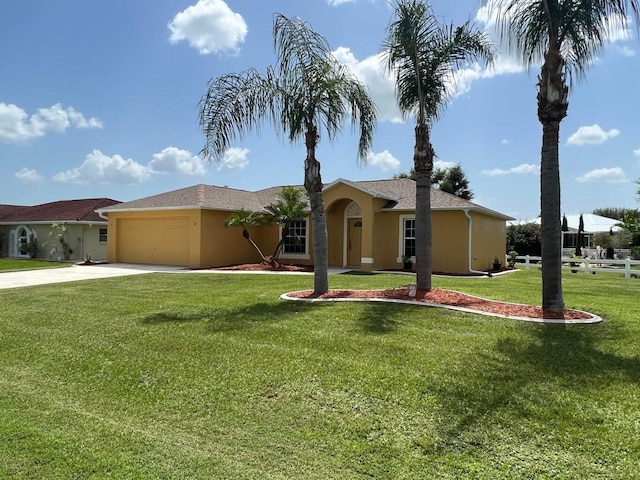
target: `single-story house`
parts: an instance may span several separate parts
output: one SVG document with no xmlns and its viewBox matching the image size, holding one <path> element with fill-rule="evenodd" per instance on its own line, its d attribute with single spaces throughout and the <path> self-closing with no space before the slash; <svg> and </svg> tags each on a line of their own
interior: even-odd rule
<svg viewBox="0 0 640 480">
<path fill-rule="evenodd" d="M 225 227 L 223 223 L 233 211 L 242 209 L 259 212 L 274 200 L 283 187 L 274 187 L 254 192 L 202 184 L 98 209 L 98 213 L 108 220 L 109 241 L 107 258 L 109 262 L 176 265 L 192 268 L 205 268 L 260 261 L 259 255 L 242 237 L 239 229 Z M 394 179 L 374 181 L 353 181 L 339 179 L 323 187 L 323 195 L 327 224 L 329 266 L 358 268 L 363 270 L 396 269 L 402 266 L 402 256 L 415 256 L 415 181 L 408 179 Z M 437 272 L 465 273 L 490 269 L 495 257 L 503 260 L 505 253 L 506 223 L 511 217 L 432 188 L 433 270 Z M 313 265 L 311 218 L 294 223 L 290 231 L 297 241 L 287 242 L 280 257 L 283 262 Z M 251 237 L 266 254 L 274 250 L 280 235 L 279 226 L 250 227 Z"/>
<path fill-rule="evenodd" d="M 68 246 L 70 260 L 83 260 L 89 255 L 95 260 L 107 258 L 107 221 L 97 214 L 95 210 L 120 203 L 118 201 L 106 198 L 95 198 L 59 201 L 32 206 L 0 205 L 0 256 L 16 258 L 64 259 L 64 249 L 59 237 L 60 234 Z"/>
</svg>

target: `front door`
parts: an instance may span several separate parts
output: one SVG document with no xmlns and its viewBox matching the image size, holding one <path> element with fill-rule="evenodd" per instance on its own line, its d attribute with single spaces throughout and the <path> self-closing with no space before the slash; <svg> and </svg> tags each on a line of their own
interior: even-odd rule
<svg viewBox="0 0 640 480">
<path fill-rule="evenodd" d="M 348 218 L 347 248 L 347 265 L 357 267 L 361 266 L 361 242 L 362 222 L 362 218 Z"/>
</svg>

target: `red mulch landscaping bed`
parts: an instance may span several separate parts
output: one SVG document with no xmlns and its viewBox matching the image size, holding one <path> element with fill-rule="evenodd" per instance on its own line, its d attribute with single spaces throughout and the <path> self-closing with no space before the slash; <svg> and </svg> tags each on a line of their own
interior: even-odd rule
<svg viewBox="0 0 640 480">
<path fill-rule="evenodd" d="M 301 265 L 281 264 L 276 268 L 266 263 L 255 263 L 251 264 L 243 264 L 220 267 L 216 267 L 215 270 L 242 271 L 272 271 L 295 272 L 313 272 L 313 266 Z"/>
<path fill-rule="evenodd" d="M 433 289 L 429 291 L 422 291 L 418 290 L 415 297 L 409 296 L 408 288 L 397 288 L 384 290 L 332 290 L 318 297 L 313 297 L 313 292 L 309 290 L 289 293 L 288 296 L 296 298 L 345 299 L 353 298 L 366 299 L 370 298 L 381 299 L 394 299 L 425 303 L 460 307 L 507 316 L 546 319 L 582 320 L 592 318 L 592 315 L 585 312 L 567 309 L 563 315 L 552 312 L 544 312 L 541 307 L 508 303 L 484 299 L 461 293 L 442 289 Z"/>
<path fill-rule="evenodd" d="M 541 307 L 529 305 L 507 303 L 498 301 L 484 299 L 461 293 L 442 289 L 432 289 L 428 291 L 422 291 L 418 290 L 415 297 L 409 296 L 408 287 L 383 290 L 331 290 L 327 293 L 318 297 L 313 297 L 313 292 L 309 290 L 289 293 L 289 297 L 297 298 L 344 299 L 394 299 L 433 304 L 454 306 L 506 316 L 529 318 L 536 319 L 583 320 L 593 318 L 589 313 L 568 309 L 561 314 L 553 312 L 545 312 Z M 276 268 L 266 263 L 247 264 L 235 265 L 215 268 L 218 270 L 239 271 L 271 271 L 294 272 L 313 272 L 313 266 L 301 265 L 281 264 Z"/>
</svg>

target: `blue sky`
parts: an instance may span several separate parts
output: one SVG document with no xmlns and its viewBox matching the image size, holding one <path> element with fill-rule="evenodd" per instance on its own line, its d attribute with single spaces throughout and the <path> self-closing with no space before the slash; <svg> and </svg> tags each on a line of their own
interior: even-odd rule
<svg viewBox="0 0 640 480">
<path fill-rule="evenodd" d="M 271 35 L 273 12 L 302 18 L 328 39 L 336 57 L 350 68 L 368 87 L 379 110 L 379 122 L 367 165 L 356 162 L 356 139 L 348 124 L 333 145 L 322 138 L 317 154 L 325 184 L 340 177 L 352 180 L 384 179 L 411 168 L 414 138 L 412 121 L 403 122 L 394 106 L 393 83 L 381 72 L 378 51 L 392 12 L 385 0 L 177 0 L 160 2 L 156 0 L 62 1 L 35 0 L 28 2 L 4 2 L 0 8 L 0 60 L 0 203 L 28 205 L 73 198 L 106 197 L 126 201 L 201 183 L 251 190 L 282 184 L 302 184 L 304 148 L 276 137 L 268 125 L 234 145 L 221 163 L 207 164 L 198 155 L 204 144 L 198 123 L 198 103 L 210 78 L 254 67 L 263 72 L 274 60 Z M 520 219 L 531 219 L 539 214 L 539 173 L 541 129 L 536 116 L 536 68 L 527 74 L 509 54 L 501 54 L 492 69 L 470 64 L 454 85 L 456 97 L 432 131 L 432 141 L 441 167 L 459 162 L 467 173 L 477 203 Z M 569 116 L 562 122 L 560 156 L 563 212 L 586 213 L 597 207 L 636 207 L 634 179 L 640 178 L 640 46 L 633 21 L 617 19 L 622 27 L 570 95 Z M 433 0 L 432 6 L 443 21 L 459 23 L 471 19 L 490 32 L 492 22 L 478 0 Z"/>
</svg>

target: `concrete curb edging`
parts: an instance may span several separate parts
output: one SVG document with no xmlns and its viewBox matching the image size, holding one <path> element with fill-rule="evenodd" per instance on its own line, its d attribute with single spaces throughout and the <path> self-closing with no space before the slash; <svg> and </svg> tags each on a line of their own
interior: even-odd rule
<svg viewBox="0 0 640 480">
<path fill-rule="evenodd" d="M 505 315 L 462 307 L 451 305 L 431 303 L 398 299 L 368 298 L 304 298 L 292 297 L 288 294 L 296 292 L 288 292 L 280 295 L 281 300 L 312 302 L 338 302 L 342 301 L 361 302 L 377 302 L 394 303 L 430 307 L 443 308 L 451 310 L 482 315 L 535 323 L 552 324 L 564 324 L 568 325 L 591 324 L 599 323 L 603 321 L 601 317 L 591 313 L 575 309 L 571 309 L 592 316 L 587 319 L 571 319 L 567 320 L 561 319 L 552 319 L 525 317 Z M 494 301 L 471 295 L 468 296 L 489 301 Z M 514 305 L 523 305 L 521 304 L 506 302 L 499 302 Z"/>
</svg>

